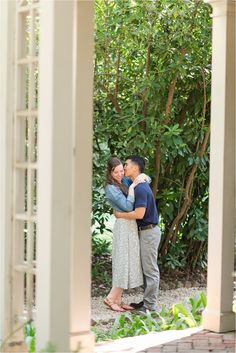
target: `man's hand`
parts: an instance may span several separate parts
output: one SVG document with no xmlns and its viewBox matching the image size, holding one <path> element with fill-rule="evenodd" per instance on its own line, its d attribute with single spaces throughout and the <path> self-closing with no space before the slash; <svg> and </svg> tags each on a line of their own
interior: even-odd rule
<svg viewBox="0 0 236 353">
<path fill-rule="evenodd" d="M 133 211 L 129 212 L 124 212 L 114 211 L 114 214 L 116 218 L 133 219 L 143 219 L 146 209 L 143 207 L 139 207 L 141 208 L 137 208 Z"/>
</svg>

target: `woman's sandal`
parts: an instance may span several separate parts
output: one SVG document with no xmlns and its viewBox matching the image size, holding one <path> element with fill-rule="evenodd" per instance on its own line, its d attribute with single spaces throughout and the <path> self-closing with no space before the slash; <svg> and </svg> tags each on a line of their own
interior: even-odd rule
<svg viewBox="0 0 236 353">
<path fill-rule="evenodd" d="M 105 298 L 103 302 L 104 302 L 104 304 L 110 308 L 112 310 L 118 312 L 125 312 L 125 309 L 121 306 L 116 303 L 112 303 L 108 298 Z"/>
<path fill-rule="evenodd" d="M 135 309 L 131 306 L 125 303 L 121 302 L 121 307 L 126 310 L 133 310 Z"/>
</svg>

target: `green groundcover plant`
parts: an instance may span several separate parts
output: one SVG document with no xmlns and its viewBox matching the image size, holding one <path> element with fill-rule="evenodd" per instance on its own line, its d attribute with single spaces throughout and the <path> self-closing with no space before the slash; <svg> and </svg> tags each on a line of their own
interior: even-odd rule
<svg viewBox="0 0 236 353">
<path fill-rule="evenodd" d="M 99 341 L 109 339 L 116 340 L 114 339 L 136 336 L 145 334 L 153 331 L 158 332 L 168 330 L 178 330 L 200 326 L 202 319 L 202 312 L 206 305 L 206 296 L 202 291 L 194 298 L 189 298 L 187 305 L 181 303 L 173 304 L 171 308 L 168 310 L 162 305 L 162 311 L 154 313 L 148 312 L 144 315 L 134 314 L 129 312 L 119 315 L 115 321 L 113 326 L 110 332 L 105 334 L 97 329 L 96 326 L 93 330 L 96 336 L 96 340 Z"/>
<path fill-rule="evenodd" d="M 24 339 L 27 346 L 28 350 L 29 353 L 33 353 L 36 352 L 36 330 L 32 321 L 28 322 L 24 325 Z M 48 342 L 45 348 L 40 350 L 41 353 L 45 352 L 52 353 L 57 351 L 56 346 L 50 342 Z"/>
<path fill-rule="evenodd" d="M 202 312 L 206 305 L 206 295 L 201 291 L 193 298 L 189 298 L 186 305 L 181 303 L 173 304 L 171 308 L 168 310 L 163 306 L 161 311 L 153 313 L 149 312 L 143 315 L 139 315 L 128 312 L 118 316 L 110 332 L 105 333 L 100 331 L 95 325 L 92 329 L 96 337 L 96 341 L 110 340 L 141 335 L 146 334 L 153 331 L 158 332 L 168 330 L 178 330 L 200 326 L 202 321 Z M 31 321 L 24 326 L 24 333 L 25 341 L 28 347 L 28 353 L 34 353 L 35 351 L 36 329 Z M 54 345 L 50 344 L 49 345 L 46 350 L 41 351 L 56 352 Z"/>
</svg>

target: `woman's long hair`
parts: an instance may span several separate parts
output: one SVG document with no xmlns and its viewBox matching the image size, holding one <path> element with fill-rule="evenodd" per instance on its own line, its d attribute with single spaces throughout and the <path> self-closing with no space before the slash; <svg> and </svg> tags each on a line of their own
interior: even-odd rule
<svg viewBox="0 0 236 353">
<path fill-rule="evenodd" d="M 128 194 L 128 189 L 124 184 L 120 183 L 119 183 L 113 178 L 111 174 L 117 166 L 122 165 L 122 163 L 120 159 L 116 157 L 112 157 L 108 160 L 107 165 L 106 180 L 106 184 L 109 184 L 114 185 L 120 188 L 122 192 L 126 195 Z"/>
</svg>

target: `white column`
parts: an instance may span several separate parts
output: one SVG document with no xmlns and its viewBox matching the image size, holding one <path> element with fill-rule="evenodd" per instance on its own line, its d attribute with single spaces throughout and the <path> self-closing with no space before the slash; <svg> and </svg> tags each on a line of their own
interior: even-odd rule
<svg viewBox="0 0 236 353">
<path fill-rule="evenodd" d="M 36 298 L 37 312 L 36 319 L 37 351 L 46 347 L 48 341 L 55 345 L 57 352 L 69 352 L 70 326 L 70 253 L 72 214 L 72 148 L 73 94 L 72 90 L 73 80 L 72 70 L 73 58 L 73 20 L 74 2 L 65 0 L 61 1 L 52 0 L 50 1 L 41 1 L 39 78 L 39 137 L 38 216 L 37 251 L 37 294 Z"/>
<path fill-rule="evenodd" d="M 209 222 L 208 269 L 207 294 L 207 306 L 203 316 L 203 324 L 204 328 L 217 332 L 223 332 L 235 329 L 234 313 L 232 311 L 233 288 L 234 242 L 235 198 L 234 196 L 235 188 L 235 2 L 232 0 L 208 0 L 207 2 L 211 4 L 213 8 L 213 48 L 212 71 L 212 100 L 211 125 L 210 181 Z"/>
<path fill-rule="evenodd" d="M 14 107 L 14 55 L 15 7 L 15 1 L 0 1 L 0 40 L 1 46 L 0 69 L 0 345 L 4 338 L 9 335 L 12 330 L 13 320 L 12 314 L 11 279 L 11 266 L 12 222 L 11 216 L 12 202 L 12 126 Z"/>
<path fill-rule="evenodd" d="M 90 331 L 91 309 L 91 249 L 91 203 L 92 181 L 92 123 L 93 101 L 93 1 L 84 1 L 78 0 L 76 3 L 76 28 L 75 32 L 76 46 L 75 69 L 75 100 L 74 159 L 74 188 L 73 193 L 74 197 L 73 210 L 74 219 L 73 226 L 72 257 L 71 288 L 71 349 L 81 352 L 92 352 L 94 344 L 94 339 L 93 335 Z"/>
</svg>

